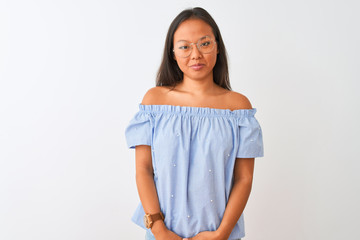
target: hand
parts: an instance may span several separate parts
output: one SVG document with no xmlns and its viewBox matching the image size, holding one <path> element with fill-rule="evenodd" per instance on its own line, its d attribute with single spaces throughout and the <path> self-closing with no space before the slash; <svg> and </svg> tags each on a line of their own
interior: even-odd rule
<svg viewBox="0 0 360 240">
<path fill-rule="evenodd" d="M 225 240 L 228 238 L 221 238 L 217 232 L 215 231 L 204 231 L 199 233 L 193 237 L 189 238 L 185 238 L 182 240 Z"/>
</svg>

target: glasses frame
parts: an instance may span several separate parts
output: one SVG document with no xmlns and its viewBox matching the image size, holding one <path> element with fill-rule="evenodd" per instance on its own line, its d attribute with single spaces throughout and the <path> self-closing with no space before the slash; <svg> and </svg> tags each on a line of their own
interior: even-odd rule
<svg viewBox="0 0 360 240">
<path fill-rule="evenodd" d="M 184 57 L 180 56 L 177 57 L 184 58 L 186 58 L 190 56 L 193 50 L 193 45 L 196 45 L 199 52 L 203 54 L 208 54 L 212 52 L 214 50 L 217 43 L 216 40 L 214 40 L 211 36 L 205 35 L 207 36 L 201 37 L 196 43 L 185 41 L 187 40 L 182 40 L 177 42 L 177 43 L 182 41 L 187 42 L 188 42 L 190 47 L 191 47 L 191 50 L 189 51 L 189 55 Z M 212 50 L 206 53 L 203 53 L 200 49 L 200 41 L 205 38 L 208 37 L 211 41 L 212 42 L 214 43 L 214 46 Z M 175 45 L 176 45 L 175 43 L 173 50 L 174 55 L 176 55 L 175 50 Z"/>
</svg>

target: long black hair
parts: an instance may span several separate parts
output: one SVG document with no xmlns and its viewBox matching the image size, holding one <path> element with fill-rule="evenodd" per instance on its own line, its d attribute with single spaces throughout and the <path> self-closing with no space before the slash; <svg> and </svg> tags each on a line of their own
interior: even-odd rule
<svg viewBox="0 0 360 240">
<path fill-rule="evenodd" d="M 188 9 L 182 11 L 172 22 L 168 30 L 166 38 L 162 61 L 159 69 L 157 75 L 156 82 L 156 86 L 170 86 L 175 87 L 175 85 L 183 80 L 183 73 L 178 66 L 173 54 L 173 42 L 174 34 L 180 24 L 186 20 L 191 19 L 198 19 L 202 20 L 207 23 L 211 27 L 216 40 L 218 49 L 218 53 L 216 63 L 213 69 L 213 80 L 216 84 L 225 89 L 231 90 L 229 78 L 227 57 L 227 53 L 221 36 L 220 31 L 216 23 L 209 13 L 205 9 L 198 7 L 194 8 Z"/>
</svg>

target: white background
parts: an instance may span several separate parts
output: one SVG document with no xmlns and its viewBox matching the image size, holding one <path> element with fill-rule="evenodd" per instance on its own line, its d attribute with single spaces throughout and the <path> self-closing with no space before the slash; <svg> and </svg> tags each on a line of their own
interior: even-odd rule
<svg viewBox="0 0 360 240">
<path fill-rule="evenodd" d="M 155 85 L 155 76 L 160 63 L 166 33 L 172 19 L 184 8 L 202 6 L 213 16 L 219 26 L 229 54 L 231 84 L 234 90 L 247 96 L 258 111 L 256 116 L 262 126 L 264 138 L 265 157 L 256 159 L 255 177 L 251 195 L 245 211 L 246 240 L 321 240 L 360 240 L 359 226 L 360 114 L 359 79 L 360 64 L 359 2 L 346 0 L 262 1 L 129 1 L 101 0 L 23 1 L 9 0 L 0 3 L 0 240 L 77 240 L 81 239 L 94 240 L 144 239 L 144 231 L 129 220 L 138 203 L 134 171 L 134 150 L 127 150 L 124 131 L 147 90 Z"/>
</svg>

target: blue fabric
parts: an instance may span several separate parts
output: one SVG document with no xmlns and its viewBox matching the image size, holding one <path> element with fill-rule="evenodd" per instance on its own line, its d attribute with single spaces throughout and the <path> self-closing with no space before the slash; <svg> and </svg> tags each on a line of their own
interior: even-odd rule
<svg viewBox="0 0 360 240">
<path fill-rule="evenodd" d="M 264 156 L 262 130 L 255 116 L 256 108 L 235 110 L 210 108 L 166 105 L 145 105 L 139 104 L 139 110 L 131 120 L 125 131 L 126 140 L 129 148 L 134 148 L 138 145 L 150 145 L 152 150 L 152 161 L 154 172 L 154 177 L 161 210 L 165 217 L 165 225 L 181 237 L 191 237 L 202 231 L 213 231 L 217 229 L 221 222 L 230 193 L 232 185 L 234 165 L 237 158 L 255 158 Z M 244 225 L 244 217 L 242 213 L 232 232 L 229 239 L 238 239 L 245 236 Z M 145 213 L 140 202 L 132 218 L 135 223 L 144 228 L 143 217 Z"/>
<path fill-rule="evenodd" d="M 155 240 L 155 238 L 151 231 L 149 230 L 147 230 L 146 233 L 145 240 Z"/>
</svg>

